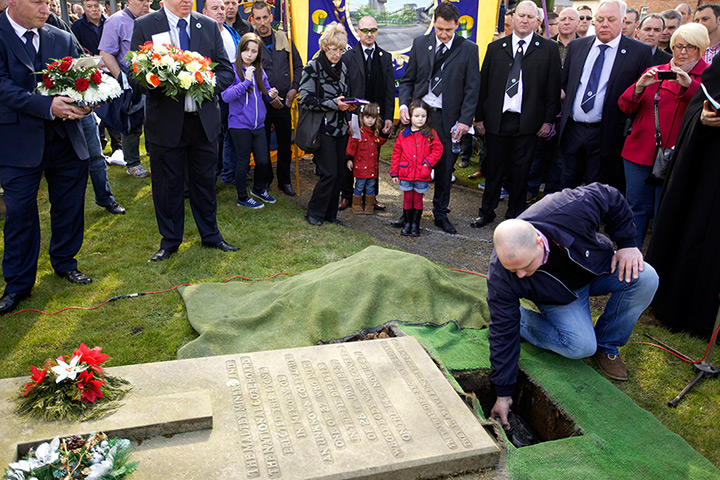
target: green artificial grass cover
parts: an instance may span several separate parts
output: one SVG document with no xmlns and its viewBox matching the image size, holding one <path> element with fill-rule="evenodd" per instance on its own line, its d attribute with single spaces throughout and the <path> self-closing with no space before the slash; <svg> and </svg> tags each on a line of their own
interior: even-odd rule
<svg viewBox="0 0 720 480">
<path fill-rule="evenodd" d="M 405 332 L 416 337 L 447 370 L 490 369 L 486 326 L 489 315 L 485 301 L 486 287 L 484 278 L 443 268 L 419 256 L 372 246 L 351 257 L 281 281 L 195 285 L 181 289 L 191 324 L 200 336 L 179 349 L 178 358 L 188 358 L 306 346 L 346 337 L 359 331 L 396 321 Z M 507 467 L 510 478 L 539 480 L 592 479 L 650 479 L 655 480 L 720 479 L 720 470 L 694 450 L 679 436 L 671 432 L 607 380 L 581 361 L 566 359 L 523 342 L 520 365 L 577 423 L 585 435 L 517 449 L 508 442 Z"/>
<path fill-rule="evenodd" d="M 201 335 L 178 350 L 178 358 L 186 358 L 307 346 L 349 336 L 358 331 L 391 321 L 419 324 L 431 321 L 440 324 L 456 320 L 463 327 L 481 328 L 487 326 L 486 286 L 484 278 L 443 268 L 418 255 L 372 246 L 350 257 L 281 281 L 213 283 L 184 287 L 181 291 L 191 325 Z"/>
</svg>

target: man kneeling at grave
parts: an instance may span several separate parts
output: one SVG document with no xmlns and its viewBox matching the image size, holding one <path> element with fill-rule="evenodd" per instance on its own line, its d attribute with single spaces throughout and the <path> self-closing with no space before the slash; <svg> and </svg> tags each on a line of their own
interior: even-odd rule
<svg viewBox="0 0 720 480">
<path fill-rule="evenodd" d="M 571 359 L 593 356 L 599 367 L 610 379 L 627 380 L 627 371 L 617 349 L 626 344 L 638 318 L 650 303 L 658 286 L 658 276 L 635 245 L 635 229 L 632 212 L 622 194 L 616 189 L 607 185 L 594 183 L 574 189 L 569 189 L 547 196 L 526 210 L 518 218 L 502 222 L 494 232 L 494 250 L 490 261 L 487 298 L 490 310 L 489 337 L 492 383 L 496 389 L 497 399 L 490 416 L 499 416 L 506 427 L 516 380 L 521 337 L 539 348 L 550 350 Z M 594 327 L 589 306 L 589 297 L 611 294 L 604 311 Z M 534 302 L 540 313 L 520 306 L 521 297 Z M 602 224 L 609 237 L 597 232 Z"/>
</svg>

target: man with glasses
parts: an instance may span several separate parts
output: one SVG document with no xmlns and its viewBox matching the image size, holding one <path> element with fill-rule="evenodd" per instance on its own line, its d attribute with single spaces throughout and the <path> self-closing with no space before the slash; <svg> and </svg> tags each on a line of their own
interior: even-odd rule
<svg viewBox="0 0 720 480">
<path fill-rule="evenodd" d="M 562 76 L 562 87 L 566 94 L 565 103 L 559 129 L 560 152 L 562 156 L 563 170 L 562 181 L 564 187 L 574 188 L 584 182 L 588 184 L 598 181 L 610 184 L 623 191 L 625 183 L 620 154 L 624 140 L 623 133 L 627 117 L 619 110 L 618 101 L 621 94 L 641 76 L 652 63 L 652 53 L 650 47 L 622 35 L 621 30 L 626 14 L 626 3 L 621 0 L 602 0 L 598 8 L 595 19 L 596 35 L 573 41 L 569 46 Z"/>
<path fill-rule="evenodd" d="M 652 60 L 652 66 L 668 64 L 673 56 L 658 47 L 658 41 L 665 27 L 665 22 L 662 16 L 658 14 L 650 14 L 642 19 L 637 31 L 637 40 L 648 45 L 652 48 L 653 55 Z"/>
<path fill-rule="evenodd" d="M 589 33 L 592 26 L 592 9 L 588 6 L 584 5 L 577 8 L 578 14 L 579 15 L 578 19 L 579 21 L 577 29 L 577 35 L 581 38 L 593 33 Z"/>
<path fill-rule="evenodd" d="M 358 21 L 357 28 L 359 43 L 343 55 L 343 62 L 348 66 L 348 72 L 357 72 L 349 77 L 351 96 L 364 99 L 379 105 L 380 109 L 380 115 L 384 122 L 382 131 L 385 135 L 390 133 L 393 123 L 395 103 L 395 79 L 391 55 L 377 45 L 378 27 L 376 20 L 370 16 L 364 16 Z M 345 168 L 345 175 L 341 197 L 338 209 L 343 210 L 348 207 L 353 196 L 353 175 L 351 170 Z M 375 210 L 384 210 L 385 206 L 379 203 L 376 198 L 374 206 Z"/>
<path fill-rule="evenodd" d="M 665 22 L 665 27 L 658 42 L 659 48 L 672 55 L 672 51 L 669 46 L 671 37 L 675 30 L 680 26 L 682 18 L 681 14 L 675 10 L 664 10 L 661 14 Z"/>
<path fill-rule="evenodd" d="M 705 61 L 708 65 L 712 64 L 714 58 L 720 51 L 720 5 L 706 4 L 699 6 L 695 13 L 694 22 L 705 26 L 708 31 L 710 41 L 710 45 L 706 50 L 702 56 Z"/>
<path fill-rule="evenodd" d="M 559 15 L 554 12 L 548 12 L 547 16 L 548 30 L 546 35 L 547 39 L 555 36 L 558 35 L 559 25 Z"/>
</svg>

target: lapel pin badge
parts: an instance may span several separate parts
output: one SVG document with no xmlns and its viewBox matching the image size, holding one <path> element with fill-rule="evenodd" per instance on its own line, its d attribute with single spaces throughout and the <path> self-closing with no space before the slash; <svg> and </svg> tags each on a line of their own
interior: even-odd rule
<svg viewBox="0 0 720 480">
<path fill-rule="evenodd" d="M 202 27 L 201 23 L 197 22 L 199 23 L 196 23 L 196 27 L 197 29 L 201 29 Z"/>
<path fill-rule="evenodd" d="M 432 50 L 433 48 L 431 44 L 429 47 L 428 45 L 428 50 Z"/>
<path fill-rule="evenodd" d="M 504 49 L 507 45 L 507 43 L 503 43 L 502 46 Z"/>
<path fill-rule="evenodd" d="M 622 49 L 621 52 L 621 54 L 624 54 L 622 55 L 626 54 L 626 50 L 624 49 Z"/>
<path fill-rule="evenodd" d="M 540 44 L 537 40 L 535 43 L 535 46 L 540 46 Z"/>
</svg>

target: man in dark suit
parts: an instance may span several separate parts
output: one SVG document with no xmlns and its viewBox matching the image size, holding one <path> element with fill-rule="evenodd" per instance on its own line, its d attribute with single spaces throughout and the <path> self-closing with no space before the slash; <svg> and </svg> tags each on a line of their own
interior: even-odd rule
<svg viewBox="0 0 720 480">
<path fill-rule="evenodd" d="M 390 133 L 393 123 L 395 104 L 395 78 L 391 54 L 379 47 L 376 42 L 378 31 L 377 21 L 372 16 L 364 16 L 358 22 L 357 26 L 359 42 L 356 46 L 343 55 L 343 60 L 346 64 L 349 72 L 357 72 L 349 76 L 351 96 L 364 99 L 378 104 L 380 108 L 380 115 L 384 122 L 382 131 L 385 135 Z M 347 208 L 353 196 L 353 176 L 351 170 L 346 169 L 341 199 L 338 209 L 343 210 Z M 384 205 L 379 204 L 376 199 L 374 209 L 385 210 Z"/>
<path fill-rule="evenodd" d="M 216 220 L 217 209 L 215 183 L 218 145 L 217 141 L 221 126 L 220 113 L 217 96 L 198 105 L 189 95 L 180 96 L 175 100 L 167 96 L 159 89 L 146 90 L 146 112 L 145 135 L 152 168 L 152 191 L 159 231 L 162 237 L 159 250 L 152 256 L 151 261 L 163 261 L 177 251 L 183 237 L 184 221 L 184 188 L 186 173 L 192 213 L 202 239 L 202 246 L 229 252 L 239 249 L 225 242 L 219 231 Z M 216 21 L 191 10 L 192 3 L 187 0 L 166 0 L 159 11 L 136 19 L 130 49 L 136 49 L 147 41 L 159 40 L 166 41 L 168 34 L 173 44 L 183 49 L 197 52 L 215 62 L 216 92 L 220 92 L 233 82 L 234 73 L 226 53 Z"/>
<path fill-rule="evenodd" d="M 3 272 L 6 283 L 4 293 L 0 301 L 0 315 L 12 311 L 20 301 L 28 297 L 35 282 L 40 244 L 40 228 L 37 204 L 37 194 L 42 174 L 46 177 L 51 205 L 51 237 L 49 250 L 51 263 L 57 274 L 73 283 L 91 283 L 90 277 L 78 271 L 75 256 L 82 246 L 84 225 L 84 200 L 88 174 L 88 149 L 79 121 L 91 109 L 74 106 L 72 98 L 61 96 L 44 96 L 33 93 L 40 76 L 32 75 L 54 59 L 78 55 L 71 35 L 44 23 L 50 12 L 46 3 L 32 0 L 8 0 L 8 10 L 0 15 L 0 142 L 4 150 L 0 158 L 0 181 L 4 189 L 5 214 Z"/>
<path fill-rule="evenodd" d="M 663 50 L 658 47 L 658 41 L 665 27 L 665 20 L 660 14 L 649 14 L 642 19 L 636 32 L 637 40 L 650 46 L 653 52 L 652 59 L 652 66 L 667 64 L 672 59 L 672 55 Z"/>
<path fill-rule="evenodd" d="M 478 218 L 470 226 L 474 228 L 480 228 L 492 222 L 500 199 L 501 190 L 506 173 L 508 178 L 505 184 L 510 196 L 505 219 L 515 218 L 525 210 L 528 176 L 538 137 L 546 137 L 550 134 L 555 117 L 560 110 L 560 81 L 561 69 L 559 52 L 556 43 L 534 33 L 539 23 L 539 10 L 532 1 L 527 0 L 518 4 L 513 19 L 513 34 L 489 44 L 481 71 L 480 94 L 475 116 L 477 133 L 486 135 L 487 155 L 484 167 L 486 183 Z"/>
<path fill-rule="evenodd" d="M 596 35 L 582 38 L 570 43 L 562 74 L 562 88 L 566 94 L 564 107 L 559 129 L 561 154 L 563 163 L 563 186 L 573 188 L 584 182 L 588 184 L 597 181 L 610 184 L 624 192 L 624 177 L 621 160 L 621 152 L 624 140 L 623 133 L 627 116 L 622 113 L 617 105 L 619 97 L 651 64 L 651 47 L 621 35 L 621 27 L 625 17 L 626 3 L 621 0 L 603 0 L 597 9 L 595 25 Z"/>
<path fill-rule="evenodd" d="M 423 99 L 431 108 L 429 118 L 443 145 L 443 155 L 434 168 L 435 185 L 434 189 L 433 210 L 436 225 L 449 234 L 458 233 L 448 218 L 452 172 L 458 153 L 452 153 L 452 141 L 458 142 L 468 131 L 473 119 L 478 100 L 480 79 L 478 49 L 476 44 L 454 33 L 458 26 L 459 13 L 457 7 L 451 3 L 443 2 L 436 7 L 434 14 L 434 32 L 414 39 L 405 73 L 399 86 L 400 110 L 400 121 L 405 124 L 411 122 L 407 106 L 413 98 Z"/>
</svg>

